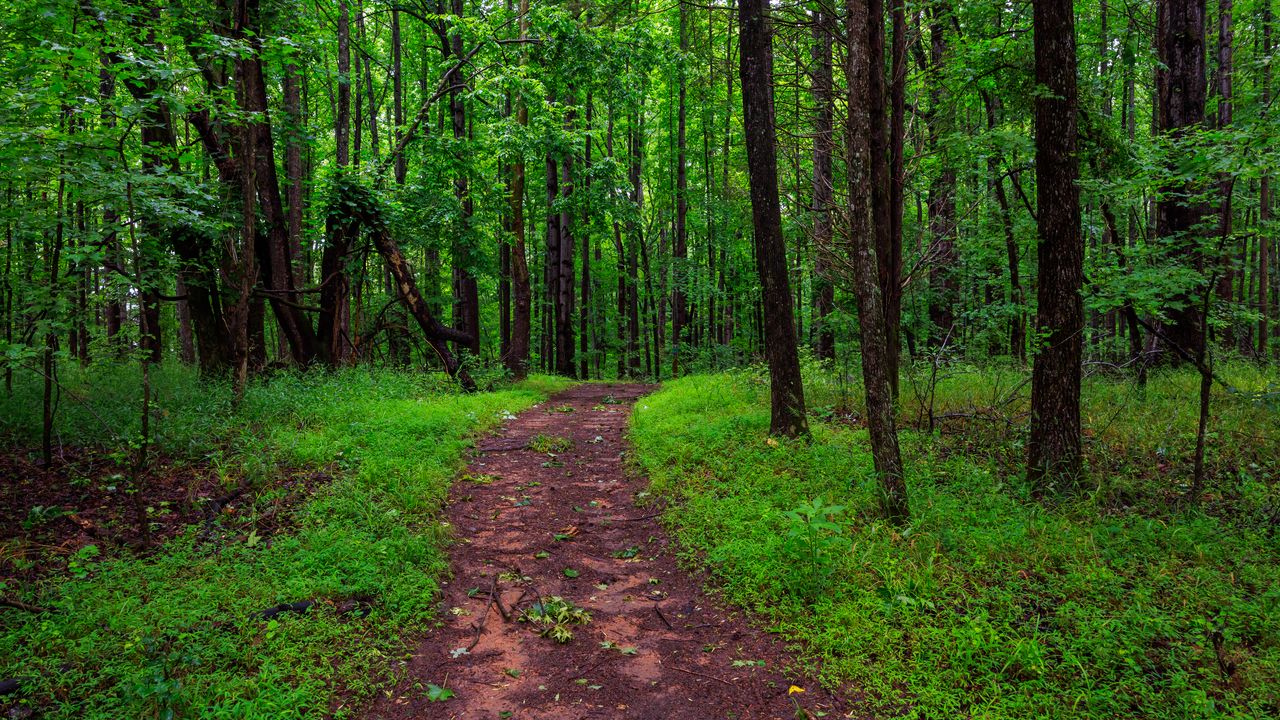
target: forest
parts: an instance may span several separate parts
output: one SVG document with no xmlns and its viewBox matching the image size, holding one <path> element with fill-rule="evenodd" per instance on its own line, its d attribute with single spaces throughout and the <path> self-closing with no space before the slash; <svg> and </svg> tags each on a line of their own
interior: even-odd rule
<svg viewBox="0 0 1280 720">
<path fill-rule="evenodd" d="M 0 370 L 0 709 L 10 718 L 1183 718 L 1280 718 L 1280 224 L 1273 180 L 1280 177 L 1276 0 L 502 0 L 0 0 Z"/>
</svg>

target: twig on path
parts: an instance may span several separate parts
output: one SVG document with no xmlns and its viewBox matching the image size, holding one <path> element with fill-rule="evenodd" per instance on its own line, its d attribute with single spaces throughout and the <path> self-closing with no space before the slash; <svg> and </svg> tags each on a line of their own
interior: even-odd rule
<svg viewBox="0 0 1280 720">
<path fill-rule="evenodd" d="M 671 668 L 684 673 L 709 679 L 717 681 L 732 687 L 736 687 L 733 683 L 718 677 L 685 669 L 672 665 Z"/>
<path fill-rule="evenodd" d="M 656 604 L 652 607 L 657 615 L 668 628 L 670 630 L 674 631 L 674 627 L 672 625 L 661 611 L 658 605 Z"/>
<path fill-rule="evenodd" d="M 649 519 L 660 516 L 664 511 L 659 511 L 654 513 L 637 517 L 629 518 L 614 518 L 611 520 L 619 522 L 637 521 Z"/>
<path fill-rule="evenodd" d="M 495 576 L 493 582 L 493 589 L 489 591 L 489 599 L 486 604 L 484 612 L 478 624 L 472 624 L 475 630 L 475 634 L 471 642 L 466 648 L 469 653 L 478 643 L 481 636 L 489 614 L 490 609 L 494 603 L 496 595 L 497 581 L 497 576 Z"/>
<path fill-rule="evenodd" d="M 476 447 L 475 450 L 482 453 L 503 452 L 509 451 L 522 450 L 527 448 L 528 442 L 523 442 L 518 444 L 499 445 L 483 447 Z"/>
</svg>

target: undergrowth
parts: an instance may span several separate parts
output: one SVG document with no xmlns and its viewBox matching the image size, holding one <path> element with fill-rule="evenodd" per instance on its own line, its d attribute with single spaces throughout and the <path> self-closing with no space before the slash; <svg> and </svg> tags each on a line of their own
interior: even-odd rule
<svg viewBox="0 0 1280 720">
<path fill-rule="evenodd" d="M 689 561 L 707 569 L 727 600 L 746 607 L 796 645 L 801 659 L 825 684 L 862 695 L 871 714 L 924 718 L 1166 718 L 1275 717 L 1280 714 L 1280 543 L 1265 513 L 1280 506 L 1275 467 L 1280 432 L 1274 411 L 1239 397 L 1215 397 L 1215 474 L 1208 498 L 1236 498 L 1229 512 L 1209 501 L 1201 510 L 1166 502 L 1184 475 L 1186 436 L 1193 428 L 1193 375 L 1154 376 L 1142 397 L 1116 380 L 1093 378 L 1086 383 L 1085 411 L 1096 492 L 1048 504 L 1034 501 L 1006 459 L 1021 456 L 1022 428 L 977 421 L 960 430 L 902 432 L 913 520 L 905 529 L 881 522 L 865 429 L 838 404 L 841 384 L 810 374 L 810 400 L 828 420 L 813 419 L 811 441 L 770 441 L 767 379 L 756 371 L 677 379 L 639 403 L 632 420 L 637 462 L 650 475 L 654 492 L 672 502 L 666 518 Z M 996 384 L 1017 385 L 971 369 L 953 374 L 939 396 L 945 413 L 977 404 Z M 904 382 L 904 417 L 917 410 Z M 1126 503 L 1114 502 L 1115 487 L 1130 488 Z M 1118 447 L 1128 454 L 1121 459 L 1105 456 Z"/>
<path fill-rule="evenodd" d="M 0 613 L 0 677 L 23 677 L 23 700 L 50 718 L 199 717 L 210 718 L 312 718 L 348 715 L 350 706 L 387 681 L 401 634 L 423 628 L 432 617 L 438 579 L 447 568 L 443 548 L 448 533 L 435 519 L 472 433 L 495 425 L 565 385 L 562 381 L 542 377 L 497 392 L 454 394 L 438 376 L 358 369 L 336 373 L 284 374 L 250 387 L 240 407 L 232 409 L 229 389 L 217 383 L 200 383 L 179 368 L 157 372 L 157 445 L 179 457 L 198 458 L 214 452 L 238 473 L 267 471 L 276 464 L 337 467 L 336 478 L 300 507 L 292 533 L 213 547 L 199 541 L 194 527 L 143 559 L 122 554 L 81 565 L 82 572 L 5 593 L 50 610 L 46 613 Z M 88 375 L 68 377 L 60 407 L 59 439 L 70 443 L 101 437 L 103 422 L 129 436 L 137 381 L 122 369 L 119 384 Z M 19 387 L 3 407 L 0 427 L 11 444 L 30 440 L 38 412 Z M 262 609 L 307 600 L 320 601 L 307 612 L 260 617 Z M 368 617 L 341 611 L 342 601 L 355 598 L 372 603 Z"/>
</svg>

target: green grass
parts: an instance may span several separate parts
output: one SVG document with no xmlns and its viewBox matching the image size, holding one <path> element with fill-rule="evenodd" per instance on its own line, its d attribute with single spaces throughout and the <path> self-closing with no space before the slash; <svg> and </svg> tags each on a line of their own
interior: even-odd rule
<svg viewBox="0 0 1280 720">
<path fill-rule="evenodd" d="M 159 447 L 182 458 L 214 454 L 237 472 L 260 472 L 267 482 L 274 463 L 337 468 L 336 478 L 299 508 L 294 531 L 261 542 L 235 542 L 219 549 L 197 545 L 194 530 L 172 540 L 147 559 L 119 556 L 89 563 L 82 577 L 63 577 L 21 591 L 24 599 L 54 609 L 52 614 L 0 613 L 0 677 L 31 676 L 29 699 L 51 718 L 198 717 L 209 718 L 308 718 L 345 715 L 350 705 L 389 680 L 403 634 L 422 629 L 432 619 L 438 581 L 447 570 L 443 549 L 448 533 L 435 518 L 473 432 L 488 428 L 564 386 L 562 381 L 539 377 L 509 389 L 464 396 L 446 390 L 439 378 L 417 374 L 361 370 L 281 376 L 250 388 L 240 408 L 232 410 L 225 386 L 199 383 L 179 368 L 157 373 Z M 62 404 L 60 437 L 73 441 L 100 437 L 103 419 L 127 436 L 136 402 L 136 369 L 113 384 L 89 373 L 68 378 L 68 392 L 84 392 L 95 412 Z M 316 598 L 340 600 L 357 595 L 375 598 L 368 618 L 341 617 L 331 608 L 264 621 L 251 615 L 276 604 Z M 30 439 L 38 406 L 23 405 L 22 388 L 4 410 L 3 430 L 12 443 Z"/>
<path fill-rule="evenodd" d="M 666 517 L 690 562 L 706 568 L 727 600 L 754 610 L 761 622 L 797 645 L 801 663 L 831 686 L 865 692 L 868 712 L 924 718 L 1143 718 L 1274 717 L 1280 715 L 1280 540 L 1276 539 L 1274 513 L 1280 502 L 1275 471 L 1280 428 L 1275 411 L 1240 397 L 1218 397 L 1212 496 L 1234 501 L 1182 512 L 1163 502 L 1159 486 L 1182 484 L 1188 435 L 1194 429 L 1194 376 L 1156 376 L 1141 398 L 1120 382 L 1096 378 L 1086 384 L 1091 459 L 1101 491 L 1050 506 L 1031 500 L 1008 460 L 1021 454 L 1022 433 L 980 422 L 933 436 L 913 430 L 902 434 L 914 520 L 908 529 L 894 529 L 879 520 L 865 431 L 838 420 L 813 423 L 812 442 L 769 442 L 767 380 L 756 372 L 682 378 L 639 402 L 632 422 L 638 464 L 651 475 L 654 492 L 672 502 Z M 941 409 L 979 406 L 997 382 L 990 372 L 952 371 L 939 393 Z M 839 419 L 841 387 L 828 377 L 810 377 L 811 405 Z M 820 523 L 805 524 L 813 506 L 785 515 L 819 496 L 827 506 Z M 913 414 L 911 393 L 904 381 L 904 417 Z M 1115 487 L 1129 488 L 1128 504 L 1116 502 Z M 1147 472 L 1164 458 L 1174 468 Z M 833 520 L 840 533 L 821 527 Z M 1129 456 L 1108 458 L 1118 448 Z"/>
</svg>

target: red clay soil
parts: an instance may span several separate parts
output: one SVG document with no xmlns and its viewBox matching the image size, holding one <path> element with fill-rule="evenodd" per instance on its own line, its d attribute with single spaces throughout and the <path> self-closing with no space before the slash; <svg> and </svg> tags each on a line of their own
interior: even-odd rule
<svg viewBox="0 0 1280 720">
<path fill-rule="evenodd" d="M 647 484 L 625 471 L 627 417 L 632 403 L 652 388 L 640 385 L 584 384 L 562 393 L 509 421 L 500 435 L 481 440 L 467 473 L 454 486 L 446 516 L 457 538 L 450 551 L 453 576 L 443 589 L 439 628 L 422 637 L 396 669 L 404 679 L 360 714 L 368 720 L 420 718 L 511 718 L 515 720 L 574 720 L 582 718 L 710 719 L 843 716 L 850 704 L 823 691 L 813 680 L 784 673 L 790 659 L 780 642 L 719 605 L 701 589 L 701 579 L 678 568 L 674 546 L 658 522 L 654 506 L 636 507 L 636 496 Z M 568 626 L 574 637 L 565 645 L 540 635 L 520 614 L 556 595 L 590 612 L 589 624 Z M 569 438 L 573 447 L 558 453 L 538 452 L 551 438 Z M 453 692 L 448 700 L 430 700 L 431 684 Z M 793 684 L 805 692 L 788 694 Z"/>
</svg>

